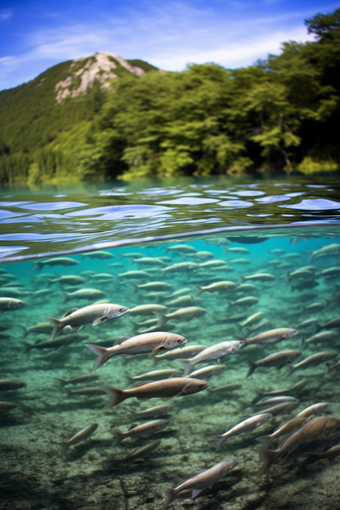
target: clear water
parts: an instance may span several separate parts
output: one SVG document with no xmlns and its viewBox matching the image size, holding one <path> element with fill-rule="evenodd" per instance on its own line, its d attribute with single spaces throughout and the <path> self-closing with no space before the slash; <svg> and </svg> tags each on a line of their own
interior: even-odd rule
<svg viewBox="0 0 340 510">
<path fill-rule="evenodd" d="M 0 391 L 0 402 L 17 404 L 11 409 L 0 407 L 1 487 L 0 509 L 161 509 L 168 488 L 228 458 L 239 460 L 237 467 L 194 500 L 181 498 L 170 504 L 175 508 L 317 508 L 338 508 L 339 459 L 322 460 L 310 465 L 304 464 L 305 452 L 321 452 L 340 443 L 339 429 L 333 428 L 292 450 L 284 463 L 275 462 L 264 476 L 256 477 L 261 466 L 256 438 L 266 435 L 307 407 L 320 401 L 332 404 L 321 415 L 340 418 L 338 370 L 327 368 L 326 362 L 292 371 L 291 367 L 311 355 L 325 351 L 335 354 L 328 367 L 338 362 L 340 328 L 322 329 L 326 334 L 320 342 L 308 342 L 316 333 L 318 326 L 340 317 L 340 243 L 338 186 L 333 182 L 234 183 L 223 179 L 212 181 L 183 181 L 104 188 L 103 184 L 76 190 L 4 190 L 1 199 L 1 296 L 26 300 L 27 306 L 0 315 L 1 378 L 26 382 L 22 389 Z M 93 372 L 95 356 L 85 343 L 109 347 L 118 339 L 140 334 L 148 328 L 179 334 L 188 339 L 184 347 L 195 345 L 210 346 L 223 341 L 249 338 L 276 328 L 292 328 L 300 330 L 295 336 L 267 346 L 249 345 L 222 359 L 196 365 L 193 370 L 222 363 L 228 368 L 210 378 L 208 388 L 195 394 L 176 397 L 166 402 L 156 398 L 140 403 L 133 397 L 112 408 L 104 408 L 110 397 L 105 393 L 78 395 L 70 391 L 106 385 L 124 389 L 133 387 L 130 377 L 167 368 L 184 371 L 182 363 L 146 355 L 129 360 L 117 355 Z M 69 310 L 93 304 L 98 299 L 132 308 L 149 304 L 166 306 L 168 315 L 188 306 L 204 309 L 201 316 L 162 317 L 152 312 L 144 316 L 131 312 L 93 327 L 90 323 L 64 345 L 41 348 L 38 343 L 48 341 L 51 335 L 27 330 L 49 317 L 62 318 Z M 256 391 L 286 390 L 303 379 L 307 381 L 303 389 L 288 394 L 299 399 L 298 408 L 273 418 L 256 430 L 228 438 L 218 452 L 213 436 L 222 434 L 241 421 L 259 412 L 255 404 Z M 174 405 L 170 414 L 149 419 L 170 419 L 167 427 L 146 437 L 126 439 L 114 446 L 114 430 L 126 431 L 149 420 L 137 418 L 134 412 L 165 404 Z M 303 351 L 295 361 L 280 369 L 259 367 L 248 377 L 249 363 L 286 349 Z M 99 426 L 88 439 L 70 446 L 66 455 L 61 455 L 61 443 L 94 422 Z M 252 284 L 256 287 L 216 293 L 199 288 L 223 281 Z M 158 439 L 161 445 L 147 456 L 118 461 Z M 99 375 L 97 380 L 62 387 L 58 380 L 91 374 Z M 45 260 L 66 254 L 76 265 L 44 265 Z M 95 289 L 103 294 L 81 299 L 70 294 L 81 289 Z M 70 285 L 56 279 L 71 275 L 84 278 L 85 282 Z M 93 249 L 104 250 L 113 257 L 101 259 L 85 254 Z M 245 327 L 240 324 L 257 312 L 263 312 L 261 319 Z M 162 281 L 168 289 L 144 289 L 143 284 Z M 246 277 L 269 272 L 273 278 L 266 281 Z M 186 271 L 166 267 L 188 262 Z M 240 385 L 239 389 L 212 390 L 230 384 Z M 243 304 L 235 301 L 247 297 L 256 298 Z M 277 450 L 282 437 L 268 447 Z M 134 278 L 124 272 L 144 271 Z M 201 265 L 222 259 L 220 265 Z M 328 256 L 323 249 L 336 245 Z M 138 263 L 138 254 L 149 259 Z M 302 268 L 300 277 L 290 273 Z M 105 458 L 115 459 L 108 468 Z"/>
</svg>

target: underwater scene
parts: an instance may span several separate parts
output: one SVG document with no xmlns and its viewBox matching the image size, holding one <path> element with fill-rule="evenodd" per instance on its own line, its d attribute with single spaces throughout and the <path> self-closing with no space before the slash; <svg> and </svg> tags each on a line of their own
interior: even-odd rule
<svg viewBox="0 0 340 510">
<path fill-rule="evenodd" d="M 340 235 L 336 227 L 325 226 L 318 230 L 307 226 L 296 236 L 296 229 L 197 235 L 189 239 L 176 239 L 59 255 L 54 255 L 13 262 L 2 260 L 0 267 L 0 438 L 1 460 L 0 509 L 43 510 L 226 509 L 230 510 L 335 508 L 339 507 L 340 441 Z"/>
</svg>

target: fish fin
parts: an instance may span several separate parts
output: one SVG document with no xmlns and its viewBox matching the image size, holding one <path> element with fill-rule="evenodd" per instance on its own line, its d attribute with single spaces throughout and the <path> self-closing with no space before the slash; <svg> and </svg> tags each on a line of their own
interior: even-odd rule
<svg viewBox="0 0 340 510">
<path fill-rule="evenodd" d="M 306 346 L 306 341 L 304 337 L 301 340 L 300 345 L 300 349 L 301 353 L 302 353 Z"/>
<path fill-rule="evenodd" d="M 69 444 L 65 442 L 60 442 L 62 443 L 59 443 L 60 448 L 61 446 L 61 456 L 65 456 L 67 453 L 70 445 Z"/>
<path fill-rule="evenodd" d="M 261 442 L 263 446 L 262 447 L 266 449 L 268 447 L 272 440 L 271 436 L 261 436 L 256 438 L 256 441 Z"/>
<path fill-rule="evenodd" d="M 166 323 L 168 320 L 168 319 L 165 314 L 163 314 L 159 312 L 155 312 L 154 315 L 158 318 L 158 322 L 156 326 L 158 328 L 156 329 L 163 327 Z"/>
<path fill-rule="evenodd" d="M 100 386 L 100 388 L 104 391 L 111 397 L 105 406 L 106 408 L 111 407 L 115 407 L 127 398 L 128 398 L 125 391 L 121 389 L 105 385 L 107 386 Z"/>
<path fill-rule="evenodd" d="M 197 286 L 197 289 L 195 297 L 198 297 L 201 293 L 205 292 L 204 291 L 201 286 Z"/>
<path fill-rule="evenodd" d="M 166 509 L 173 500 L 175 499 L 176 495 L 176 490 L 171 488 L 166 491 L 165 496 L 166 497 L 162 510 L 166 510 Z"/>
<path fill-rule="evenodd" d="M 122 354 L 123 358 L 127 360 L 131 359 L 136 357 L 136 355 L 129 354 L 131 355 L 126 354 Z"/>
<path fill-rule="evenodd" d="M 184 365 L 184 372 L 183 376 L 185 377 L 192 371 L 193 365 L 191 360 L 189 359 L 178 359 L 174 360 Z"/>
<path fill-rule="evenodd" d="M 93 371 L 97 369 L 105 363 L 110 357 L 107 349 L 103 347 L 97 345 L 91 344 L 85 344 L 86 348 L 87 347 L 94 352 L 97 356 L 97 358 L 94 363 L 93 370 Z"/>
<path fill-rule="evenodd" d="M 137 284 L 130 282 L 130 283 L 133 287 L 133 293 L 135 293 L 139 291 L 139 288 Z"/>
<path fill-rule="evenodd" d="M 24 353 L 27 353 L 36 346 L 35 345 L 34 343 L 33 345 L 27 342 L 23 342 L 24 348 Z"/>
<path fill-rule="evenodd" d="M 24 337 L 25 339 L 28 334 L 28 328 L 25 327 L 19 324 L 17 324 L 17 326 L 23 329 L 23 339 Z"/>
<path fill-rule="evenodd" d="M 59 319 L 56 319 L 51 317 L 47 317 L 45 318 L 53 327 L 53 328 L 50 340 L 51 341 L 59 335 L 64 328 L 65 326 L 63 321 Z"/>
<path fill-rule="evenodd" d="M 78 308 L 72 308 L 71 310 L 66 313 L 63 317 L 64 318 L 68 316 L 78 310 Z"/>
<path fill-rule="evenodd" d="M 226 439 L 226 437 L 222 435 L 217 435 L 213 437 L 216 439 L 216 451 L 219 451 L 221 448 L 223 444 Z"/>
<path fill-rule="evenodd" d="M 61 292 L 61 293 L 63 297 L 63 304 L 67 303 L 68 302 L 70 298 L 68 294 L 64 291 Z"/>
<path fill-rule="evenodd" d="M 247 377 L 249 377 L 254 371 L 257 367 L 257 366 L 256 362 L 254 362 L 250 360 L 247 361 L 249 368 L 248 372 L 246 376 Z"/>
<path fill-rule="evenodd" d="M 60 389 L 64 387 L 65 385 L 66 383 L 67 385 L 67 381 L 61 378 L 57 378 L 57 379 L 59 386 Z"/>
<path fill-rule="evenodd" d="M 173 396 L 164 396 L 166 397 L 161 397 L 162 402 L 163 401 L 167 401 L 173 398 Z"/>
<path fill-rule="evenodd" d="M 194 489 L 192 490 L 192 494 L 191 498 L 193 499 L 198 496 L 203 489 Z"/>
<path fill-rule="evenodd" d="M 148 356 L 150 357 L 155 355 L 156 354 L 162 349 L 163 349 L 163 348 L 162 344 L 161 346 L 158 346 L 151 351 Z"/>
<path fill-rule="evenodd" d="M 114 441 L 112 446 L 116 446 L 117 445 L 124 439 L 125 433 L 122 432 L 118 430 L 115 430 L 113 431 Z"/>
<path fill-rule="evenodd" d="M 260 459 L 263 463 L 262 467 L 259 469 L 258 474 L 259 477 L 263 476 L 268 470 L 273 463 L 277 460 L 279 454 L 278 450 L 269 450 L 264 448 L 260 448 L 258 452 L 260 457 Z"/>
<path fill-rule="evenodd" d="M 120 339 L 118 339 L 116 340 L 113 345 L 118 345 L 122 344 L 122 343 L 130 338 L 131 337 L 124 337 Z"/>
<path fill-rule="evenodd" d="M 98 318 L 93 321 L 92 326 L 95 326 L 99 324 L 107 321 L 109 319 L 105 316 L 101 316 L 103 317 Z"/>
</svg>

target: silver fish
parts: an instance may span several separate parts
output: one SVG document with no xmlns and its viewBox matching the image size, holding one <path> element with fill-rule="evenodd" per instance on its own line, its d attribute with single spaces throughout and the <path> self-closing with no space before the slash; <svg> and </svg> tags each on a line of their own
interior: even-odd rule
<svg viewBox="0 0 340 510">
<path fill-rule="evenodd" d="M 163 420 L 159 419 L 139 425 L 125 432 L 118 430 L 114 430 L 113 432 L 115 440 L 113 445 L 115 446 L 128 437 L 133 437 L 135 438 L 148 436 L 153 433 L 162 430 L 170 424 L 170 420 Z"/>
<path fill-rule="evenodd" d="M 97 428 L 98 424 L 94 423 L 87 426 L 76 434 L 73 437 L 66 441 L 59 443 L 61 447 L 61 454 L 64 455 L 66 454 L 70 446 L 78 443 L 85 440 L 90 437 Z"/>
<path fill-rule="evenodd" d="M 263 414 L 258 414 L 244 420 L 239 423 L 230 429 L 230 430 L 223 434 L 214 436 L 217 440 L 216 449 L 220 450 L 225 440 L 231 437 L 239 435 L 248 432 L 252 431 L 256 428 L 262 425 L 272 418 L 272 415 L 269 413 L 261 413 Z"/>
<path fill-rule="evenodd" d="M 202 363 L 216 359 L 220 361 L 225 357 L 235 352 L 239 349 L 244 345 L 244 341 L 240 340 L 235 341 L 229 341 L 218 343 L 206 348 L 191 359 L 179 359 L 178 361 L 184 364 L 185 368 L 184 375 L 187 376 L 191 371 L 194 366 L 198 363 Z"/>
</svg>

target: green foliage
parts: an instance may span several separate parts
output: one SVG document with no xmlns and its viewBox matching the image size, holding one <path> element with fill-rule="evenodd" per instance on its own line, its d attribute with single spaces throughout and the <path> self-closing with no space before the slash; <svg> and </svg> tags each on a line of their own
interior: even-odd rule
<svg viewBox="0 0 340 510">
<path fill-rule="evenodd" d="M 56 102 L 56 84 L 84 67 L 84 62 L 66 62 L 53 67 L 30 82 L 14 89 L 0 92 L 0 182 L 52 183 L 61 180 L 96 180 L 123 176 L 127 179 L 161 176 L 206 175 L 213 173 L 241 174 L 261 170 L 287 172 L 297 170 L 304 173 L 334 170 L 339 167 L 340 155 L 340 86 L 338 75 L 340 64 L 340 8 L 331 13 L 317 15 L 306 21 L 309 32 L 316 34 L 316 41 L 303 44 L 292 41 L 283 43 L 280 56 L 271 55 L 252 66 L 231 71 L 215 64 L 192 65 L 184 72 L 156 72 L 157 68 L 141 60 L 128 60 L 131 64 L 147 71 L 141 78 L 133 75 L 112 56 L 118 78 L 113 80 L 109 89 L 103 89 L 98 81 L 85 95 Z M 81 74 L 68 85 L 72 90 L 78 87 Z"/>
<path fill-rule="evenodd" d="M 130 65 L 138 67 L 142 69 L 146 72 L 155 71 L 159 71 L 159 69 L 151 64 L 145 61 L 138 59 L 130 59 L 126 60 Z"/>
</svg>

